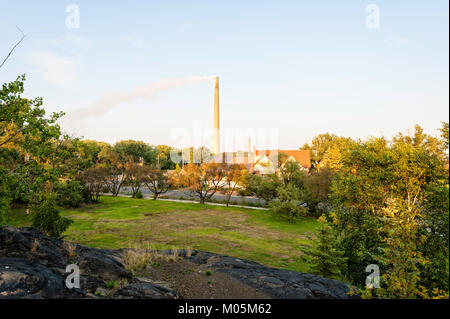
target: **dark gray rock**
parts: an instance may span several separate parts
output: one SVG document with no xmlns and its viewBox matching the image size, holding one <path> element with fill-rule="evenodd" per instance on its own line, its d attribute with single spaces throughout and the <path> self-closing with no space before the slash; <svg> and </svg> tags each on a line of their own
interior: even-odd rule
<svg viewBox="0 0 450 319">
<path fill-rule="evenodd" d="M 136 299 L 136 298 L 143 299 L 174 299 L 179 297 L 173 290 L 162 286 L 158 286 L 147 282 L 142 282 L 138 283 L 134 283 L 128 286 L 122 288 L 116 292 L 113 296 L 113 298 L 125 299 L 129 298 Z"/>
<path fill-rule="evenodd" d="M 84 296 L 83 292 L 79 290 L 70 290 L 66 288 L 62 277 L 43 265 L 39 264 L 31 264 L 27 261 L 19 258 L 0 258 L 0 298 L 10 297 L 11 298 L 79 298 Z"/>
<path fill-rule="evenodd" d="M 342 282 L 313 275 L 288 270 L 272 268 L 264 266 L 255 262 L 199 251 L 193 251 L 191 256 L 185 258 L 196 264 L 204 264 L 221 272 L 225 273 L 246 284 L 264 293 L 273 298 L 303 299 L 307 298 L 340 299 L 345 299 L 350 298 L 348 294 L 351 286 Z"/>
<path fill-rule="evenodd" d="M 157 284 L 147 283 L 143 285 L 126 270 L 121 260 L 119 252 L 92 248 L 70 243 L 43 235 L 40 231 L 32 228 L 22 228 L 2 227 L 0 231 L 0 298 L 92 298 L 96 291 L 105 291 L 103 295 L 107 295 L 107 281 L 125 282 L 129 284 L 128 288 L 123 290 L 123 297 L 130 298 L 179 298 L 177 294 L 166 287 L 161 287 Z M 68 264 L 76 264 L 80 270 L 80 289 L 70 289 L 66 287 L 65 280 L 69 273 L 65 273 Z M 113 296 L 118 298 L 122 296 L 119 290 Z"/>
<path fill-rule="evenodd" d="M 168 299 L 183 298 L 163 282 L 155 282 L 148 278 L 136 278 L 126 270 L 121 258 L 126 249 L 112 251 L 92 248 L 74 244 L 68 244 L 61 240 L 49 237 L 32 228 L 20 228 L 2 227 L 0 231 L 0 298 L 137 298 Z M 308 274 L 287 270 L 267 267 L 252 261 L 200 251 L 191 251 L 179 250 L 178 254 L 191 262 L 226 274 L 247 285 L 252 287 L 273 298 L 305 299 L 310 298 L 349 298 L 350 286 L 342 282 Z M 77 264 L 80 269 L 80 289 L 68 289 L 65 284 L 67 274 L 65 270 L 68 264 Z M 122 282 L 120 289 L 111 291 L 107 289 L 107 281 Z M 160 251 L 160 253 L 173 254 L 173 251 Z"/>
</svg>

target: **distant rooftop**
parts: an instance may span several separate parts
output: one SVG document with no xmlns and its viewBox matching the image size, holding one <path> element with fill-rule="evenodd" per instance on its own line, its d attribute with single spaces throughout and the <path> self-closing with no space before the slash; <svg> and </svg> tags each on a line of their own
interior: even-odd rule
<svg viewBox="0 0 450 319">
<path fill-rule="evenodd" d="M 308 150 L 256 150 L 256 154 L 257 156 L 261 156 L 265 155 L 268 156 L 278 154 L 286 154 L 287 156 L 286 160 L 287 159 L 292 156 L 295 160 L 305 168 L 309 168 L 311 167 L 310 156 L 310 151 Z"/>
</svg>

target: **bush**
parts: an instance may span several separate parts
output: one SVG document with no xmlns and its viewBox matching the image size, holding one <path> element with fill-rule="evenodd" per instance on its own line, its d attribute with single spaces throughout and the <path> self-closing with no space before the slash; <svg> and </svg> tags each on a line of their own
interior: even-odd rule
<svg viewBox="0 0 450 319">
<path fill-rule="evenodd" d="M 84 198 L 83 194 L 84 188 L 79 181 L 73 181 L 62 182 L 56 183 L 54 189 L 57 194 L 58 194 L 57 203 L 59 206 L 68 207 L 78 207 L 84 202 Z"/>
<path fill-rule="evenodd" d="M 143 195 L 141 191 L 140 190 L 136 193 L 135 198 L 140 199 L 144 198 L 143 197 Z"/>
<path fill-rule="evenodd" d="M 133 273 L 134 274 L 139 271 L 142 270 L 146 270 L 149 266 L 151 263 L 152 259 L 152 255 L 150 251 L 145 249 L 130 249 L 125 252 L 124 258 L 124 262 L 127 270 Z"/>
<path fill-rule="evenodd" d="M 243 189 L 239 189 L 238 192 L 239 196 L 253 196 L 254 194 L 251 190 L 246 188 L 241 188 Z"/>
<path fill-rule="evenodd" d="M 59 211 L 56 204 L 56 197 L 54 193 L 46 198 L 40 203 L 35 205 L 31 207 L 32 226 L 40 230 L 47 235 L 54 237 L 61 237 L 62 234 L 68 227 L 73 221 L 59 215 Z"/>
<path fill-rule="evenodd" d="M 285 218 L 291 222 L 295 221 L 297 219 L 302 216 L 305 216 L 308 208 L 300 206 L 299 201 L 295 200 L 287 200 L 285 201 L 275 200 L 270 203 L 270 207 L 273 212 L 281 217 Z"/>
<path fill-rule="evenodd" d="M 276 198 L 278 194 L 276 189 L 282 184 L 278 177 L 274 173 L 269 175 L 261 176 L 256 175 L 252 175 L 250 179 L 250 185 L 247 189 L 252 192 L 259 198 L 263 199 L 267 205 L 271 201 Z"/>
<path fill-rule="evenodd" d="M 114 281 L 108 281 L 106 285 L 107 288 L 110 289 L 114 289 L 118 287 L 118 282 Z"/>
<path fill-rule="evenodd" d="M 291 222 L 300 217 L 307 215 L 309 209 L 305 206 L 305 202 L 301 200 L 304 196 L 303 192 L 295 186 L 291 184 L 286 185 L 282 185 L 277 188 L 278 198 L 269 203 L 272 212 L 282 217 L 287 219 Z"/>
</svg>

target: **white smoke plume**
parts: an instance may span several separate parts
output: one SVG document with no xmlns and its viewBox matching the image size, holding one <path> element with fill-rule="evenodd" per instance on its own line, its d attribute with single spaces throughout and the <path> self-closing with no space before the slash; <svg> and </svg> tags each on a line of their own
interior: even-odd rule
<svg viewBox="0 0 450 319">
<path fill-rule="evenodd" d="M 106 94 L 100 98 L 92 105 L 88 107 L 78 109 L 67 115 L 73 119 L 80 119 L 92 117 L 100 117 L 104 115 L 119 104 L 133 101 L 140 98 L 145 99 L 152 99 L 157 92 L 172 88 L 184 86 L 190 84 L 194 84 L 215 79 L 217 76 L 194 76 L 183 79 L 176 78 L 172 79 L 165 79 L 133 88 L 129 90 L 120 90 Z"/>
</svg>

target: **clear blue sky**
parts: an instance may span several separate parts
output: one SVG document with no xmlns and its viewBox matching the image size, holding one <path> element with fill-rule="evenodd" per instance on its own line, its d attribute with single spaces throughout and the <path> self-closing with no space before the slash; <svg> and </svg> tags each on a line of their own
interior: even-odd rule
<svg viewBox="0 0 450 319">
<path fill-rule="evenodd" d="M 423 126 L 428 133 L 436 134 L 441 121 L 448 121 L 449 86 L 449 31 L 448 1 L 170 1 L 73 1 L 80 9 L 80 29 L 66 28 L 66 7 L 71 1 L 2 1 L 0 5 L 0 59 L 4 57 L 20 35 L 15 26 L 20 26 L 28 35 L 0 71 L 0 82 L 12 81 L 19 74 L 27 74 L 26 96 L 42 96 L 47 111 L 63 110 L 68 113 L 93 105 L 95 101 L 109 92 L 127 90 L 164 79 L 209 75 L 220 75 L 221 124 L 223 128 L 278 128 L 280 148 L 298 148 L 318 133 L 329 132 L 344 136 L 361 137 L 384 134 L 389 137 L 400 131 L 405 132 L 417 123 Z M 191 128 L 194 124 L 209 128 L 212 124 L 213 83 L 205 82 L 166 90 L 156 94 L 153 100 L 139 99 L 120 104 L 100 118 L 61 121 L 65 130 L 79 136 L 111 142 L 129 138 L 142 140 L 154 144 L 173 144 L 169 136 L 175 127 Z M 380 29 L 366 28 L 366 6 L 371 3 L 378 5 L 380 12 Z"/>
</svg>

